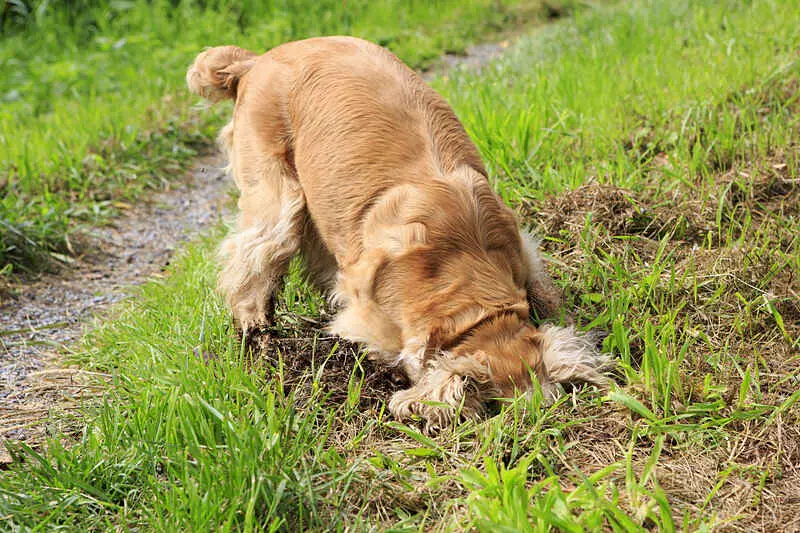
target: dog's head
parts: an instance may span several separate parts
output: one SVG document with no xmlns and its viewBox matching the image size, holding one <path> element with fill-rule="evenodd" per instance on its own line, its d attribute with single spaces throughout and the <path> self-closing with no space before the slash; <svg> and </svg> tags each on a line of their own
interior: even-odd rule
<svg viewBox="0 0 800 533">
<path fill-rule="evenodd" d="M 512 398 L 520 392 L 526 392 L 532 389 L 532 375 L 537 376 L 545 393 L 550 395 L 552 386 L 547 380 L 543 359 L 543 338 L 539 331 L 516 313 L 502 313 L 487 318 L 455 339 L 454 345 L 434 355 L 428 368 L 413 388 L 396 393 L 392 398 L 389 406 L 394 415 L 402 419 L 415 415 L 425 420 L 426 430 L 433 431 L 446 427 L 455 420 L 477 418 L 486 413 L 489 402 L 498 398 Z"/>
<path fill-rule="evenodd" d="M 519 392 L 528 392 L 532 386 L 532 376 L 536 376 L 543 387 L 547 386 L 547 374 L 543 359 L 543 337 L 540 331 L 517 313 L 501 313 L 481 322 L 450 351 L 448 359 L 452 361 L 453 365 L 464 369 L 466 374 L 480 373 L 497 397 L 512 398 Z"/>
</svg>

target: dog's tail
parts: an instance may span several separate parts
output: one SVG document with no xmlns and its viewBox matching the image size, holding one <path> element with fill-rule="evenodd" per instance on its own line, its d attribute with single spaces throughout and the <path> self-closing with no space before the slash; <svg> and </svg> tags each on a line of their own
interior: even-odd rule
<svg viewBox="0 0 800 533">
<path fill-rule="evenodd" d="M 255 63 L 258 54 L 229 44 L 228 46 L 213 47 L 199 54 L 188 70 L 186 78 L 190 91 L 214 102 L 226 99 L 236 99 L 238 84 L 240 80 L 252 67 Z"/>
</svg>

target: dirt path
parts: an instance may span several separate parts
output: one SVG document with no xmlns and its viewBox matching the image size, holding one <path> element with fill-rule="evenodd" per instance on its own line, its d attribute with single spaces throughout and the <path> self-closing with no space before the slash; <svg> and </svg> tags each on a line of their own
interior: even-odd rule
<svg viewBox="0 0 800 533">
<path fill-rule="evenodd" d="M 44 431 L 37 422 L 47 416 L 55 408 L 63 412 L 71 406 L 79 407 L 81 395 L 93 391 L 92 379 L 86 379 L 86 372 L 58 367 L 56 357 L 80 337 L 86 324 L 91 318 L 103 315 L 111 305 L 127 297 L 135 286 L 160 273 L 183 243 L 207 229 L 223 215 L 226 193 L 232 186 L 221 169 L 223 162 L 219 155 L 200 158 L 185 178 L 126 211 L 113 226 L 93 229 L 91 249 L 68 268 L 56 274 L 45 274 L 32 281 L 15 286 L 10 297 L 0 301 L 0 465 L 11 460 L 3 444 L 4 440 L 37 441 Z M 508 41 L 495 44 L 484 44 L 470 47 L 465 55 L 445 55 L 439 64 L 422 74 L 426 80 L 457 68 L 479 68 L 501 54 L 508 46 Z"/>
<path fill-rule="evenodd" d="M 91 247 L 69 267 L 56 274 L 45 274 L 29 282 L 16 286 L 0 307 L 0 464 L 9 460 L 2 440 L 29 440 L 40 429 L 31 427 L 53 407 L 78 406 L 81 394 L 91 391 L 92 385 L 82 383 L 80 372 L 54 368 L 54 358 L 80 337 L 87 322 L 94 316 L 101 316 L 112 305 L 129 295 L 133 287 L 160 273 L 183 243 L 219 220 L 224 211 L 226 192 L 232 185 L 222 170 L 223 162 L 219 156 L 208 156 L 199 159 L 184 178 L 129 209 L 110 226 L 93 229 Z M 65 390 L 71 400 L 65 404 Z"/>
<path fill-rule="evenodd" d="M 41 368 L 41 357 L 70 343 L 78 337 L 86 320 L 129 294 L 130 288 L 162 270 L 181 243 L 219 219 L 224 192 L 230 186 L 221 169 L 222 161 L 218 156 L 200 158 L 184 180 L 175 183 L 168 189 L 154 194 L 144 202 L 127 210 L 112 226 L 93 229 L 91 247 L 69 267 L 56 274 L 45 274 L 34 280 L 14 288 L 11 297 L 0 306 L 0 381 L 4 391 L 26 373 Z"/>
<path fill-rule="evenodd" d="M 512 40 L 506 40 L 496 43 L 489 43 L 474 45 L 468 48 L 464 55 L 450 54 L 443 55 L 439 63 L 423 73 L 423 78 L 427 81 L 438 75 L 460 68 L 479 70 L 489 62 L 501 56 L 510 45 Z"/>
</svg>

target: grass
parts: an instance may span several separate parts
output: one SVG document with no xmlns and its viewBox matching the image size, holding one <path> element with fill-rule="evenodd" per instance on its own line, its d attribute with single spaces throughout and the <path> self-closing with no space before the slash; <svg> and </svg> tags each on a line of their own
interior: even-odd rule
<svg viewBox="0 0 800 533">
<path fill-rule="evenodd" d="M 305 288 L 297 264 L 290 275 L 279 316 L 283 334 L 262 357 L 252 357 L 235 341 L 227 313 L 214 292 L 216 234 L 189 247 L 165 279 L 148 283 L 137 298 L 89 335 L 75 357 L 85 368 L 111 374 L 114 381 L 101 405 L 89 406 L 89 423 L 68 447 L 54 439 L 44 451 L 16 446 L 19 462 L 0 478 L 0 516 L 10 528 L 193 530 L 448 530 L 513 531 L 791 529 L 799 524 L 800 393 L 800 311 L 796 286 L 800 275 L 797 93 L 800 10 L 790 1 L 760 0 L 731 2 L 635 0 L 616 6 L 589 10 L 526 37 L 505 57 L 480 73 L 458 72 L 433 83 L 452 103 L 486 158 L 497 190 L 541 233 L 568 306 L 583 326 L 609 330 L 605 347 L 619 358 L 619 382 L 608 393 L 576 389 L 548 407 L 539 393 L 504 405 L 501 413 L 485 421 L 460 425 L 434 438 L 390 419 L 383 403 L 397 386 L 351 347 L 315 334 L 322 302 Z"/>
<path fill-rule="evenodd" d="M 551 5 L 535 0 L 481 0 L 465 3 L 452 0 L 429 2 L 397 0 L 304 0 L 228 2 L 191 0 L 77 1 L 61 5 L 39 0 L 8 2 L 0 47 L 0 67 L 5 73 L 0 84 L 0 270 L 42 268 L 46 259 L 80 251 L 87 246 L 83 229 L 106 221 L 116 213 L 115 203 L 137 197 L 144 191 L 181 176 L 188 161 L 209 145 L 228 110 L 198 113 L 184 87 L 185 70 L 197 53 L 207 46 L 233 43 L 262 51 L 286 41 L 311 36 L 343 33 L 366 37 L 389 47 L 414 67 L 424 67 L 446 51 L 461 51 L 471 42 L 546 16 L 554 6 L 568 11 L 576 2 L 559 0 Z"/>
</svg>

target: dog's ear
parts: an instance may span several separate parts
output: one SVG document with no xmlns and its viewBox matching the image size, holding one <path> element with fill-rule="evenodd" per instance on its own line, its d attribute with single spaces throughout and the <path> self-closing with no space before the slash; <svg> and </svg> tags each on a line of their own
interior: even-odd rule
<svg viewBox="0 0 800 533">
<path fill-rule="evenodd" d="M 544 262 L 539 249 L 542 240 L 525 230 L 520 233 L 522 248 L 522 254 L 527 272 L 525 286 L 532 319 L 539 321 L 557 316 L 561 307 L 561 292 L 555 285 L 546 270 Z"/>
</svg>

